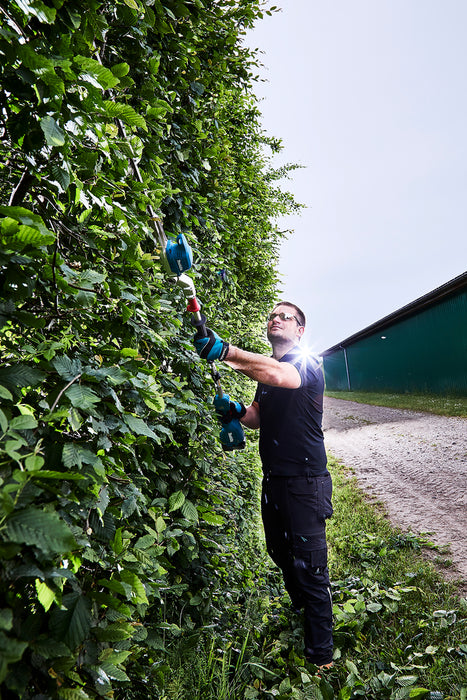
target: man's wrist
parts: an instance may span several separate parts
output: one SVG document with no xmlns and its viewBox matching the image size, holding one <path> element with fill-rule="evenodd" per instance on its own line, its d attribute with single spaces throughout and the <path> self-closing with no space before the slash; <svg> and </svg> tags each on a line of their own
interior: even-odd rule
<svg viewBox="0 0 467 700">
<path fill-rule="evenodd" d="M 233 346 L 227 342 L 225 340 L 224 342 L 224 349 L 223 349 L 221 357 L 220 356 L 221 361 L 226 361 L 231 353 L 232 348 Z"/>
</svg>

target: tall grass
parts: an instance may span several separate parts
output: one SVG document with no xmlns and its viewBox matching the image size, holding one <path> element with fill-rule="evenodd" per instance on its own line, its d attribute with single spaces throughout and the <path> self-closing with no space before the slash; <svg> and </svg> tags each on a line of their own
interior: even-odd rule
<svg viewBox="0 0 467 700">
<path fill-rule="evenodd" d="M 326 391 L 325 395 L 334 398 L 368 404 L 403 409 L 433 413 L 438 415 L 467 417 L 467 397 L 462 397 L 430 395 L 382 393 L 368 392 L 338 391 Z"/>
</svg>

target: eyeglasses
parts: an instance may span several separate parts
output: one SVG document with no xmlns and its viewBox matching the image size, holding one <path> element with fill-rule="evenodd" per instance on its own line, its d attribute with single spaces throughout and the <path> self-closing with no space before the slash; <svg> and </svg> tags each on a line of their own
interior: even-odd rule
<svg viewBox="0 0 467 700">
<path fill-rule="evenodd" d="M 288 321 L 294 319 L 295 319 L 299 326 L 301 326 L 302 325 L 296 316 L 290 313 L 285 312 L 275 313 L 274 312 L 269 314 L 268 318 L 268 322 L 272 321 L 277 317 L 284 321 Z"/>
</svg>

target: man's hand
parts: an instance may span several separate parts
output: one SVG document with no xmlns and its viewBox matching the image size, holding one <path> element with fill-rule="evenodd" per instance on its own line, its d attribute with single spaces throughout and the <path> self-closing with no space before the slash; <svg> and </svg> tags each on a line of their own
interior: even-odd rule
<svg viewBox="0 0 467 700">
<path fill-rule="evenodd" d="M 239 420 L 245 415 L 246 409 L 243 403 L 231 401 L 229 395 L 225 394 L 221 398 L 217 394 L 214 399 L 214 405 L 219 419 L 222 425 L 220 436 L 220 440 L 224 451 L 231 451 L 237 449 L 243 449 L 245 446 L 245 439 L 244 432 Z"/>
<path fill-rule="evenodd" d="M 224 360 L 229 350 L 229 343 L 221 339 L 217 334 L 207 327 L 205 327 L 207 335 L 203 337 L 200 333 L 195 334 L 193 341 L 197 352 L 199 356 L 209 362 L 212 362 L 218 360 Z"/>
<path fill-rule="evenodd" d="M 219 418 L 222 424 L 227 424 L 234 419 L 239 420 L 245 415 L 246 409 L 243 403 L 231 401 L 228 395 L 224 394 L 221 399 L 217 394 L 214 399 L 214 405 Z"/>
</svg>

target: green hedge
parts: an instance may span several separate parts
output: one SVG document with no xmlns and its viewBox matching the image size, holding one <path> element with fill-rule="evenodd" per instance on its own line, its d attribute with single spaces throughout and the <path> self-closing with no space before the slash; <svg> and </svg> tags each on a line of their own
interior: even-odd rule
<svg viewBox="0 0 467 700">
<path fill-rule="evenodd" d="M 192 350 L 190 325 L 183 298 L 161 271 L 157 241 L 147 207 L 157 211 L 169 236 L 184 231 L 193 249 L 196 263 L 191 272 L 205 313 L 219 332 L 252 350 L 262 350 L 263 316 L 275 296 L 277 248 L 281 238 L 272 218 L 296 207 L 289 195 L 280 191 L 266 155 L 281 145 L 263 134 L 252 90 L 256 58 L 241 44 L 244 33 L 262 14 L 258 0 L 112 0 L 14 0 L 1 6 L 0 53 L 1 94 L 0 273 L 0 488 L 0 684 L 6 697 L 39 698 L 145 697 L 163 684 L 159 663 L 174 640 L 195 638 L 228 611 L 228 590 L 249 591 L 257 559 L 257 459 L 254 444 L 244 453 L 226 457 L 220 448 L 211 400 L 213 390 L 207 369 Z M 228 391 L 246 396 L 252 385 L 228 371 L 224 376 Z"/>
</svg>

